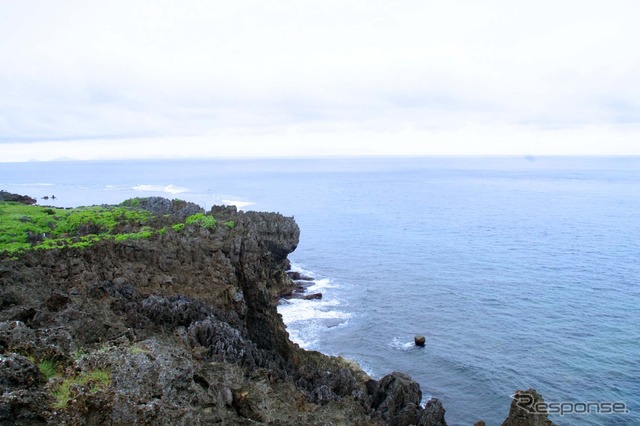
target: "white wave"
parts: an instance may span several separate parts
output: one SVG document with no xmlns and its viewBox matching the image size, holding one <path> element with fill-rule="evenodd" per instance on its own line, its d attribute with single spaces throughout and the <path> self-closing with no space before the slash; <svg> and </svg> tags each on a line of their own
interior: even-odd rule
<svg viewBox="0 0 640 426">
<path fill-rule="evenodd" d="M 306 349 L 317 343 L 317 338 L 310 340 L 305 335 L 305 338 L 302 337 L 303 331 L 289 328 L 287 330 L 289 334 L 289 339 L 293 342 L 298 344 L 302 348 Z"/>
<path fill-rule="evenodd" d="M 323 336 L 330 329 L 347 326 L 353 314 L 341 310 L 342 302 L 331 295 L 331 289 L 339 287 L 331 279 L 319 277 L 312 271 L 305 269 L 301 265 L 293 263 L 290 270 L 315 279 L 306 290 L 307 293 L 322 292 L 324 297 L 319 300 L 292 299 L 284 301 L 278 306 L 278 311 L 282 316 L 292 341 L 307 349 L 323 350 L 322 346 Z"/>
<path fill-rule="evenodd" d="M 171 184 L 166 186 L 154 185 L 148 185 L 143 184 L 135 186 L 131 188 L 136 191 L 153 192 L 163 192 L 172 194 L 176 194 L 183 193 L 188 191 L 188 189 L 183 187 L 179 187 Z"/>
<path fill-rule="evenodd" d="M 339 302 L 336 300 L 321 301 L 297 299 L 292 299 L 282 303 L 278 307 L 278 311 L 283 317 L 284 324 L 314 320 L 340 319 L 347 320 L 351 317 L 351 314 L 333 309 L 335 306 L 339 306 Z"/>
<path fill-rule="evenodd" d="M 312 349 L 320 340 L 321 335 L 327 330 L 331 328 L 344 326 L 351 319 L 351 314 L 337 310 L 336 307 L 340 306 L 339 300 L 314 300 L 292 299 L 293 300 L 283 301 L 278 307 L 278 311 L 282 316 L 283 320 L 286 325 L 291 340 L 306 349 Z"/>
<path fill-rule="evenodd" d="M 315 278 L 315 276 L 314 272 L 303 268 L 303 267 L 298 264 L 292 262 L 291 265 L 291 270 L 295 272 L 298 272 L 303 275 L 308 276 Z"/>
<path fill-rule="evenodd" d="M 314 293 L 312 292 L 317 292 L 324 289 L 336 288 L 337 286 L 332 283 L 330 279 L 326 278 L 325 278 L 314 281 L 314 284 L 307 288 L 307 292 Z"/>
<path fill-rule="evenodd" d="M 318 278 L 316 274 L 312 271 L 305 269 L 298 264 L 292 262 L 291 267 L 291 271 L 300 273 L 301 275 L 306 276 L 313 278 L 315 281 L 307 288 L 307 292 L 317 292 L 324 289 L 328 289 L 340 287 L 329 278 Z"/>
<path fill-rule="evenodd" d="M 414 341 L 407 342 L 403 342 L 399 339 L 397 337 L 393 339 L 393 341 L 388 345 L 393 348 L 404 351 L 412 351 L 418 349 L 418 347 L 416 346 Z"/>
<path fill-rule="evenodd" d="M 242 209 L 244 207 L 255 204 L 254 202 L 237 200 L 222 200 L 222 202 L 226 205 L 233 205 L 237 207 L 238 209 Z"/>
<path fill-rule="evenodd" d="M 354 363 L 369 376 L 373 378 L 379 379 L 382 377 L 377 376 L 374 371 L 370 363 L 366 362 L 362 360 L 358 357 L 354 356 L 351 355 L 347 356 L 340 355 L 348 361 Z"/>
</svg>

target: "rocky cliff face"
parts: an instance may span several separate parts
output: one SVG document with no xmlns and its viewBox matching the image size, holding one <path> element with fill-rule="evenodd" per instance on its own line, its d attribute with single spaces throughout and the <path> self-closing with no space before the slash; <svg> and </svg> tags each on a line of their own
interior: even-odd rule
<svg viewBox="0 0 640 426">
<path fill-rule="evenodd" d="M 77 227 L 80 237 L 105 228 L 111 233 L 96 243 L 80 249 L 72 240 L 65 247 L 25 251 L 21 254 L 0 253 L 0 425 L 196 425 L 200 424 L 349 425 L 446 425 L 442 403 L 434 398 L 421 407 L 421 387 L 405 374 L 394 372 L 375 382 L 350 361 L 300 349 L 291 342 L 276 308 L 278 295 L 290 294 L 294 284 L 285 272 L 290 266 L 286 256 L 296 248 L 300 231 L 293 219 L 270 213 L 243 213 L 229 207 L 214 207 L 208 215 L 196 204 L 157 198 L 130 200 L 120 205 L 153 213 L 144 223 L 118 210 L 123 219 L 106 228 L 90 221 Z M 545 415 L 534 415 L 513 404 L 505 424 L 522 426 L 550 424 Z M 145 238 L 117 239 L 115 231 Z M 41 244 L 44 237 L 31 242 Z"/>
<path fill-rule="evenodd" d="M 287 255 L 296 248 L 300 230 L 294 221 L 278 214 L 236 212 L 234 208 L 217 207 L 211 213 L 223 226 L 207 227 L 192 223 L 177 231 L 170 227 L 145 239 L 123 240 L 107 239 L 85 248 L 60 248 L 27 252 L 16 257 L 0 256 L 0 424 L 77 424 L 81 425 L 178 424 L 347 424 L 444 425 L 444 410 L 438 401 L 431 401 L 426 408 L 420 407 L 421 390 L 415 381 L 397 372 L 376 382 L 348 361 L 302 350 L 291 342 L 276 308 L 276 297 L 293 284 L 285 272 L 288 268 Z M 197 206 L 153 198 L 136 204 L 156 214 L 159 226 L 173 215 L 187 216 L 199 212 Z"/>
</svg>

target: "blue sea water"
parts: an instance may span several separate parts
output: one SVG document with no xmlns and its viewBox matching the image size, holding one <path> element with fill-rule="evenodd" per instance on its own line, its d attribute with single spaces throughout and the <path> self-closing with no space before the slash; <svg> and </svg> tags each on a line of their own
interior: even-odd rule
<svg viewBox="0 0 640 426">
<path fill-rule="evenodd" d="M 119 202 L 129 197 L 159 195 L 190 200 L 209 208 L 214 204 L 235 203 L 246 209 L 275 211 L 294 216 L 302 231 L 299 248 L 290 256 L 296 268 L 317 277 L 313 290 L 324 292 L 323 300 L 285 302 L 279 307 L 292 338 L 304 347 L 354 359 L 376 379 L 392 371 L 405 371 L 420 383 L 425 395 L 442 399 L 450 425 L 469 425 L 479 419 L 498 426 L 507 415 L 514 390 L 535 387 L 548 402 L 620 402 L 626 404 L 629 414 L 568 414 L 551 418 L 562 425 L 640 425 L 640 157 L 446 158 L 368 158 L 30 163 L 0 163 L 0 189 L 39 197 L 55 194 L 57 198 L 40 203 L 71 206 Z M 418 350 L 411 343 L 415 334 L 427 335 L 427 347 Z"/>
</svg>

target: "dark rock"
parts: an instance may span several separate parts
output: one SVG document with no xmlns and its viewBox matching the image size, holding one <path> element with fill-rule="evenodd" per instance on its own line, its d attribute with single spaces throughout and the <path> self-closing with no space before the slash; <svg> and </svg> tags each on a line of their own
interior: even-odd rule
<svg viewBox="0 0 640 426">
<path fill-rule="evenodd" d="M 210 314 L 211 310 L 202 302 L 183 296 L 170 296 L 170 297 L 152 294 L 141 303 L 141 312 L 149 318 L 155 324 L 174 327 L 181 326 L 188 326 L 196 321 L 202 320 Z"/>
<path fill-rule="evenodd" d="M 417 424 L 419 426 L 446 426 L 447 424 L 445 420 L 445 410 L 440 400 L 435 398 L 431 398 L 426 404 L 423 412 L 419 416 Z"/>
<path fill-rule="evenodd" d="M 177 199 L 171 200 L 161 197 L 145 197 L 125 201 L 120 205 L 127 206 L 133 206 L 153 213 L 159 215 L 174 215 L 183 218 L 199 213 L 204 213 L 204 209 L 197 205 L 197 204 Z"/>
<path fill-rule="evenodd" d="M 301 295 L 300 298 L 306 300 L 315 300 L 322 299 L 322 293 L 314 293 L 306 295 Z"/>
<path fill-rule="evenodd" d="M 46 303 L 46 308 L 53 312 L 56 312 L 64 308 L 68 304 L 70 300 L 67 295 L 57 291 L 52 293 Z"/>
<path fill-rule="evenodd" d="M 313 282 L 314 278 L 307 276 L 301 274 L 300 272 L 296 271 L 287 271 L 287 274 L 292 280 L 297 281 L 308 281 Z"/>
<path fill-rule="evenodd" d="M 0 190 L 0 201 L 7 201 L 16 202 L 29 205 L 35 204 L 37 201 L 36 199 L 25 195 L 21 195 L 12 193 L 2 190 Z"/>
<path fill-rule="evenodd" d="M 554 426 L 555 424 L 549 420 L 546 413 L 540 413 L 536 412 L 535 407 L 544 402 L 542 397 L 535 389 L 531 388 L 525 391 L 519 390 L 515 392 L 510 408 L 509 414 L 501 426 Z"/>
<path fill-rule="evenodd" d="M 232 218 L 238 211 L 236 205 L 225 205 L 223 206 L 213 206 L 210 211 L 212 215 L 218 219 L 218 220 L 223 222 L 228 220 Z"/>
<path fill-rule="evenodd" d="M 480 420 L 474 422 L 473 426 L 486 426 L 486 423 L 484 421 Z"/>
<path fill-rule="evenodd" d="M 390 424 L 415 424 L 420 413 L 419 404 L 422 397 L 420 386 L 407 375 L 403 373 L 395 372 L 382 378 L 379 382 L 372 400 L 372 408 L 381 413 L 382 417 Z"/>
<path fill-rule="evenodd" d="M 50 398 L 44 387 L 44 379 L 37 366 L 25 357 L 14 353 L 0 355 L 0 425 L 45 425 L 47 408 L 50 402 Z"/>
<path fill-rule="evenodd" d="M 418 335 L 414 337 L 414 342 L 416 346 L 423 347 L 425 346 L 426 339 L 425 336 L 419 335 Z"/>
<path fill-rule="evenodd" d="M 4 291 L 0 290 L 0 308 L 5 308 L 19 304 L 21 299 L 18 294 L 12 291 Z"/>
<path fill-rule="evenodd" d="M 318 300 L 323 298 L 322 293 L 304 294 L 304 290 L 300 291 L 293 291 L 293 289 L 289 289 L 289 290 L 283 293 L 281 297 L 285 299 L 291 299 L 314 300 Z"/>
<path fill-rule="evenodd" d="M 30 360 L 23 356 L 11 353 L 6 355 L 0 355 L 0 391 L 5 392 L 9 389 L 28 389 L 43 384 L 43 379 L 38 367 L 33 364 Z"/>
</svg>

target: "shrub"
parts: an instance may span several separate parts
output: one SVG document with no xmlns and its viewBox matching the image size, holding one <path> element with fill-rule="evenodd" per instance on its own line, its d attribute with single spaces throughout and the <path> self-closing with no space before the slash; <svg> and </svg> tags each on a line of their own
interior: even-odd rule
<svg viewBox="0 0 640 426">
<path fill-rule="evenodd" d="M 208 228 L 214 228 L 217 224 L 216 219 L 212 216 L 201 213 L 197 213 L 188 217 L 185 222 L 190 225 L 195 224 Z"/>
</svg>

